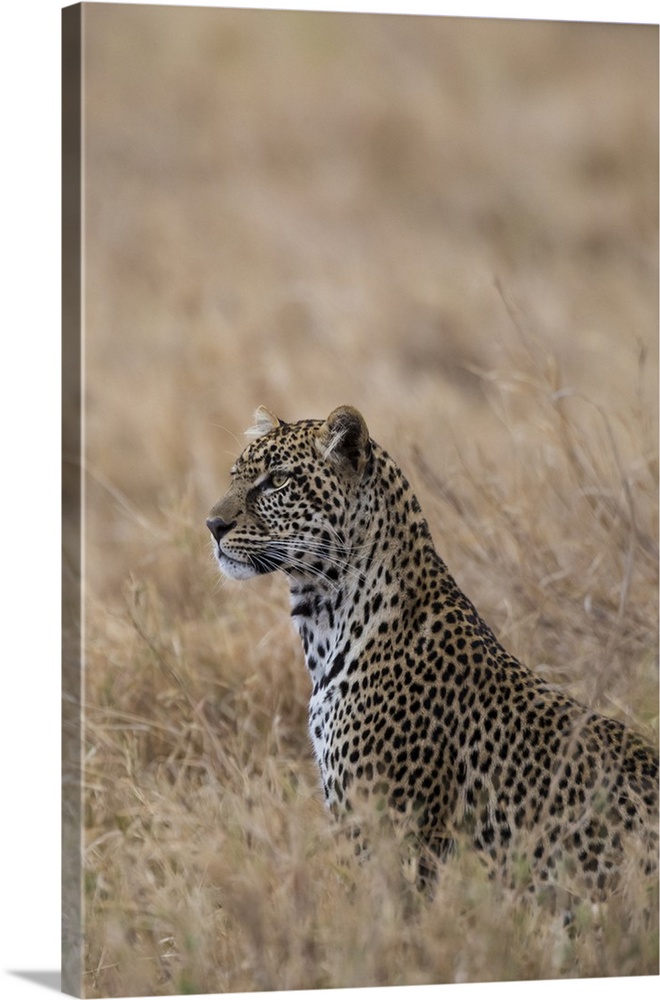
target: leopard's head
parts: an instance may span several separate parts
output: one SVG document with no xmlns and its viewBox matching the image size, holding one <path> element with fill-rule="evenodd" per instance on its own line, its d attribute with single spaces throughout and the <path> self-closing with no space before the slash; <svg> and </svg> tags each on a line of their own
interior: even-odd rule
<svg viewBox="0 0 660 1000">
<path fill-rule="evenodd" d="M 364 419 L 355 408 L 343 406 L 334 410 L 326 420 L 307 420 L 286 424 L 261 406 L 257 411 L 254 427 L 246 433 L 253 439 L 237 460 L 231 471 L 231 484 L 225 494 L 212 508 L 206 523 L 213 537 L 216 558 L 222 572 L 233 579 L 243 579 L 280 569 L 292 578 L 319 577 L 337 579 L 350 547 L 351 534 L 350 515 L 371 454 L 372 445 Z"/>
</svg>

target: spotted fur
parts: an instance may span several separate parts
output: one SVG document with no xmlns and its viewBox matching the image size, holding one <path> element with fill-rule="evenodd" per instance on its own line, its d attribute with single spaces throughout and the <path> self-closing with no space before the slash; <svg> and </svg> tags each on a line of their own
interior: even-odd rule
<svg viewBox="0 0 660 1000">
<path fill-rule="evenodd" d="M 656 752 L 634 731 L 577 703 L 508 654 L 455 582 L 436 550 L 418 502 L 406 478 L 387 452 L 370 439 L 363 417 L 352 407 L 340 407 L 326 419 L 284 423 L 262 408 L 257 413 L 255 438 L 235 463 L 228 492 L 211 510 L 208 522 L 221 571 L 239 580 L 279 569 L 289 580 L 292 618 L 300 635 L 313 687 L 309 708 L 309 728 L 327 805 L 338 814 L 359 814 L 366 802 L 400 820 L 423 850 L 442 855 L 461 831 L 498 869 L 506 869 L 523 844 L 526 860 L 542 882 L 576 878 L 594 896 L 609 890 L 630 856 L 650 874 L 656 865 L 658 761 Z"/>
</svg>

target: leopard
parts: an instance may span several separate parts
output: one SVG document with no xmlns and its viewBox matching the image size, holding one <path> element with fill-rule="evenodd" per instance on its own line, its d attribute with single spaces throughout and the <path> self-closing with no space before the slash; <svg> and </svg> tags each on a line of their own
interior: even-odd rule
<svg viewBox="0 0 660 1000">
<path fill-rule="evenodd" d="M 496 872 L 527 871 L 531 886 L 561 885 L 592 899 L 606 899 L 631 865 L 651 878 L 657 877 L 658 829 L 658 753 L 635 729 L 580 703 L 508 652 L 456 582 L 437 550 L 421 506 L 401 468 L 370 436 L 365 419 L 356 408 L 342 404 L 326 418 L 286 422 L 261 406 L 257 411 L 249 442 L 231 469 L 229 489 L 211 509 L 207 521 L 220 573 L 241 581 L 278 571 L 289 584 L 291 619 L 300 637 L 311 684 L 308 712 L 309 735 L 327 807 L 339 819 L 384 814 L 416 847 L 421 882 L 465 842 Z"/>
</svg>

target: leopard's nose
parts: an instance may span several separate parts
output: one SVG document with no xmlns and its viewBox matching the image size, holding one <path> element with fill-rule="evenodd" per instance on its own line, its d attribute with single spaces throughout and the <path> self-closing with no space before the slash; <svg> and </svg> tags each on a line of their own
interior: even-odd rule
<svg viewBox="0 0 660 1000">
<path fill-rule="evenodd" d="M 219 517 L 214 517 L 206 519 L 206 524 L 216 541 L 219 543 L 223 537 L 236 523 L 235 521 L 231 522 L 227 522 Z"/>
</svg>

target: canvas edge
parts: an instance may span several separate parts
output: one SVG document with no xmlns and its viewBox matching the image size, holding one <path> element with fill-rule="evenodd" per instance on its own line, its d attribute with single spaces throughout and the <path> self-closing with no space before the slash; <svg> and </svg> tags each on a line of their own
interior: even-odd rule
<svg viewBox="0 0 660 1000">
<path fill-rule="evenodd" d="M 81 372 L 82 264 L 82 3 L 62 9 L 61 35 L 62 129 L 61 233 L 62 237 L 62 369 L 62 759 L 62 908 L 61 912 L 62 992 L 78 997 L 82 996 L 83 931 L 82 862 L 82 757 L 81 749 L 83 704 L 82 613 L 82 376 Z"/>
</svg>

